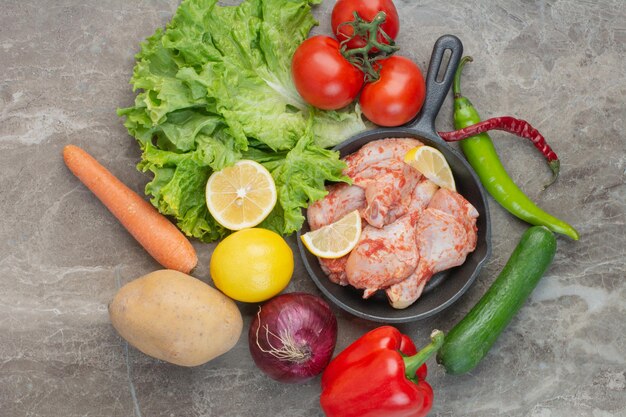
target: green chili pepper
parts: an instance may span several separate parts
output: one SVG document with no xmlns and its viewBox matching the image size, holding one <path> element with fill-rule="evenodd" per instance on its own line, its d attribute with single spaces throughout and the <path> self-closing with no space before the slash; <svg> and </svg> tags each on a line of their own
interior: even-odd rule
<svg viewBox="0 0 626 417">
<path fill-rule="evenodd" d="M 515 216 L 533 225 L 541 225 L 545 226 L 554 232 L 563 234 L 575 240 L 579 240 L 579 233 L 570 225 L 544 211 L 525 195 L 510 177 L 502 164 L 488 133 L 482 133 L 460 142 L 460 146 L 469 163 L 473 167 L 485 188 L 499 204 Z M 455 129 L 461 129 L 480 122 L 480 116 L 469 100 L 461 95 L 460 88 L 460 80 L 462 69 L 465 63 L 472 60 L 471 57 L 463 57 L 456 71 L 453 85 L 454 103 L 454 121 Z"/>
</svg>

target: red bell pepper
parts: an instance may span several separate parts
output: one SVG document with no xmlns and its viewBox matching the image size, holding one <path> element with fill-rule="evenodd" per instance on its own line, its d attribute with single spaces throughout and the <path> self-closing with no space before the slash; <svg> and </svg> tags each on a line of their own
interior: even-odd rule
<svg viewBox="0 0 626 417">
<path fill-rule="evenodd" d="M 431 335 L 432 342 L 418 353 L 416 348 L 410 338 L 392 326 L 381 326 L 367 333 L 353 343 L 332 360 L 323 373 L 322 382 L 321 406 L 327 417 L 422 417 L 427 415 L 433 404 L 433 390 L 425 380 L 427 373 L 425 362 L 443 344 L 444 334 L 436 329 Z"/>
</svg>

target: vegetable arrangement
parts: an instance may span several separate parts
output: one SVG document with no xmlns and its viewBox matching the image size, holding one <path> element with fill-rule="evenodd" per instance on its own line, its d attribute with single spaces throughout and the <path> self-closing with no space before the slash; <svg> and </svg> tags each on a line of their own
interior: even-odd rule
<svg viewBox="0 0 626 417">
<path fill-rule="evenodd" d="M 425 417 L 433 405 L 433 390 L 427 382 L 426 360 L 437 352 L 437 360 L 450 375 L 469 372 L 483 359 L 550 266 L 556 250 L 554 231 L 578 240 L 575 228 L 541 210 L 518 188 L 505 171 L 486 131 L 499 128 L 531 140 L 547 159 L 556 180 L 560 162 L 541 134 L 526 122 L 506 116 L 481 122 L 476 110 L 460 91 L 460 75 L 467 58 L 458 67 L 453 89 L 455 101 L 455 132 L 439 132 L 446 141 L 457 141 L 486 189 L 507 211 L 536 226 L 527 229 L 500 275 L 474 308 L 445 336 L 437 330 L 431 334 L 432 342 L 419 352 L 409 337 L 391 326 L 381 326 L 362 336 L 331 360 L 337 339 L 337 320 L 327 303 L 315 295 L 299 293 L 280 294 L 291 281 L 294 266 L 293 253 L 281 236 L 299 229 L 304 219 L 300 210 L 325 195 L 324 183 L 346 181 L 338 153 L 325 149 L 366 128 L 360 112 L 377 125 L 394 126 L 411 121 L 419 111 L 425 98 L 424 80 L 416 64 L 396 54 L 394 41 L 399 31 L 399 15 L 391 0 L 338 0 L 332 12 L 332 28 L 337 39 L 323 35 L 305 39 L 315 22 L 309 6 L 322 0 L 246 0 L 234 7 L 219 6 L 216 0 L 184 0 L 165 30 L 158 30 L 142 45 L 131 81 L 138 93 L 134 106 L 117 111 L 143 151 L 138 168 L 155 175 L 145 188 L 152 205 L 136 194 L 83 150 L 70 144 L 62 151 L 66 165 L 104 204 L 157 262 L 166 268 L 141 277 L 121 287 L 108 307 L 112 325 L 124 339 L 147 355 L 182 366 L 199 366 L 230 350 L 240 338 L 243 321 L 235 300 L 248 303 L 263 303 L 248 330 L 249 349 L 254 362 L 267 376 L 282 382 L 305 382 L 322 373 L 320 405 L 328 417 L 371 416 Z M 182 233 L 210 243 L 240 228 L 217 245 L 211 259 L 210 272 L 218 290 L 189 275 L 198 262 L 195 249 Z M 361 216 L 355 211 L 356 220 L 342 226 L 345 230 L 326 230 L 327 240 L 358 236 Z M 247 224 L 245 204 L 263 206 L 254 220 Z M 251 181 L 241 180 L 244 165 L 259 169 Z M 164 215 L 173 216 L 180 231 Z"/>
<path fill-rule="evenodd" d="M 545 142 L 541 135 L 527 124 L 506 118 L 489 122 L 479 128 L 480 118 L 477 112 L 469 100 L 461 95 L 460 86 L 461 73 L 465 63 L 472 60 L 466 57 L 460 63 L 456 73 L 453 85 L 454 103 L 454 118 L 455 128 L 463 130 L 468 136 L 479 133 L 460 143 L 461 148 L 470 164 L 476 172 L 485 188 L 501 206 L 517 217 L 533 225 L 543 225 L 555 232 L 563 234 L 575 240 L 579 240 L 579 234 L 572 226 L 542 210 L 520 190 L 505 170 L 489 137 L 482 128 L 494 125 L 503 128 L 507 126 L 509 131 L 516 131 L 527 137 L 535 138 L 534 143 L 546 156 L 554 173 L 553 180 L 556 180 L 560 163 L 556 155 Z M 447 135 L 439 133 L 445 140 Z M 460 132 L 457 136 L 466 136 Z"/>
<path fill-rule="evenodd" d="M 272 173 L 278 192 L 278 204 L 260 226 L 285 235 L 298 230 L 303 222 L 301 207 L 324 196 L 324 181 L 342 181 L 342 165 L 336 153 L 325 149 L 366 128 L 358 109 L 353 105 L 338 111 L 323 111 L 307 105 L 298 95 L 291 78 L 291 57 L 315 23 L 309 6 L 322 0 L 246 0 L 236 7 L 219 6 L 217 0 L 187 0 L 182 2 L 166 29 L 157 31 L 143 43 L 131 80 L 134 89 L 139 91 L 134 106 L 117 110 L 130 134 L 135 137 L 142 151 L 142 159 L 137 168 L 154 175 L 145 190 L 152 203 L 163 214 L 174 217 L 179 228 L 187 235 L 208 242 L 224 237 L 229 231 L 216 222 L 206 208 L 204 189 L 210 174 L 243 159 L 251 159 L 264 165 Z"/>
<path fill-rule="evenodd" d="M 332 30 L 339 41 L 327 36 L 316 36 L 303 42 L 295 52 L 292 63 L 293 78 L 297 90 L 308 103 L 323 109 L 340 109 L 357 99 L 365 117 L 379 126 L 398 126 L 408 122 L 416 116 L 425 101 L 425 83 L 419 67 L 409 59 L 393 54 L 398 50 L 394 41 L 399 31 L 399 17 L 392 0 L 338 0 L 334 7 L 331 18 Z"/>
</svg>

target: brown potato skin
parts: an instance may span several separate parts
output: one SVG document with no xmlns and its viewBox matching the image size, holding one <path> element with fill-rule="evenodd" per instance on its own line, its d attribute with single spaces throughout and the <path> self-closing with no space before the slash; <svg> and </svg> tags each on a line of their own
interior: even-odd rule
<svg viewBox="0 0 626 417">
<path fill-rule="evenodd" d="M 183 273 L 172 270 L 159 270 L 135 279 L 122 287 L 109 305 L 109 314 L 113 326 L 128 343 L 149 356 L 178 365 L 190 367 L 203 364 L 228 351 L 237 343 L 242 331 L 243 323 L 241 314 L 236 304 L 222 293 L 201 281 Z"/>
</svg>

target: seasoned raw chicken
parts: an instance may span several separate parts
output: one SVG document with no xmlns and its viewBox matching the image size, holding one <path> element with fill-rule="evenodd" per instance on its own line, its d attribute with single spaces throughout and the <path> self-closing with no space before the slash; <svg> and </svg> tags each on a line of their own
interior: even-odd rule
<svg viewBox="0 0 626 417">
<path fill-rule="evenodd" d="M 348 283 L 354 287 L 367 290 L 365 296 L 369 296 L 378 289 L 385 288 L 403 280 L 413 273 L 418 263 L 419 255 L 415 244 L 416 238 L 416 230 L 414 221 L 410 215 L 406 215 L 380 229 L 368 225 L 363 230 L 359 242 L 349 255 L 346 265 L 346 275 Z"/>
<path fill-rule="evenodd" d="M 364 189 L 360 187 L 343 183 L 328 186 L 328 195 L 323 199 L 311 204 L 307 210 L 307 217 L 310 228 L 314 230 L 337 221 L 347 214 L 355 210 L 361 210 L 365 208 L 366 203 Z M 332 282 L 342 285 L 347 285 L 345 270 L 347 259 L 347 255 L 337 259 L 333 259 L 319 258 L 320 266 Z"/>
<path fill-rule="evenodd" d="M 413 190 L 407 211 L 418 218 L 425 209 L 426 209 L 439 188 L 436 184 L 424 177 L 422 177 L 420 181 Z"/>
<path fill-rule="evenodd" d="M 402 213 L 406 213 L 411 216 L 411 220 L 415 223 L 427 206 L 433 196 L 440 187 L 424 177 L 422 177 L 418 184 L 414 188 L 412 193 L 407 193 L 410 198 L 405 208 L 402 208 Z M 345 272 L 340 270 L 342 269 L 338 261 L 332 264 L 335 268 L 329 275 L 330 279 L 334 281 L 338 280 L 342 280 L 342 285 L 346 285 L 348 281 Z M 363 297 L 368 298 L 372 295 L 379 289 L 386 288 L 381 285 L 374 285 L 374 282 L 377 282 L 377 277 L 371 277 L 371 286 L 365 290 Z M 341 258 L 345 269 L 345 261 L 346 257 Z M 399 210 L 395 206 L 392 210 Z M 390 215 L 395 216 L 395 213 Z"/>
<path fill-rule="evenodd" d="M 341 184 L 330 186 L 328 197 L 309 206 L 307 214 L 310 227 L 314 230 L 338 220 L 353 210 L 358 210 L 364 220 L 362 233 L 358 245 L 347 255 L 338 259 L 320 259 L 320 265 L 331 281 L 341 285 L 351 285 L 364 291 L 363 297 L 367 298 L 379 290 L 384 289 L 392 306 L 396 308 L 406 308 L 418 299 L 429 279 L 436 273 L 463 263 L 468 253 L 475 249 L 477 238 L 476 220 L 478 213 L 474 207 L 457 192 L 440 188 L 403 161 L 404 155 L 413 148 L 422 144 L 419 140 L 403 138 L 372 141 L 344 159 L 348 166 L 343 172 L 353 180 L 353 185 Z"/>
<path fill-rule="evenodd" d="M 418 299 L 425 285 L 434 274 L 461 264 L 465 261 L 467 254 L 475 249 L 477 237 L 475 224 L 478 213 L 474 207 L 456 192 L 441 189 L 435 193 L 428 206 L 420 217 L 416 227 L 417 245 L 420 256 L 420 261 L 415 271 L 411 276 L 399 283 L 391 286 L 386 290 L 387 296 L 392 306 L 399 309 L 406 308 Z"/>
<path fill-rule="evenodd" d="M 333 259 L 323 258 L 319 258 L 321 268 L 331 281 L 335 283 L 343 286 L 348 285 L 348 281 L 346 275 L 346 265 L 349 255 L 346 255 L 339 258 Z"/>
<path fill-rule="evenodd" d="M 386 159 L 372 164 L 354 175 L 353 180 L 355 185 L 361 187 L 365 190 L 365 198 L 367 205 L 363 213 L 363 218 L 372 226 L 379 228 L 391 223 L 406 213 L 411 200 L 412 192 L 422 176 L 418 171 L 398 159 Z"/>
<path fill-rule="evenodd" d="M 344 170 L 344 174 L 352 178 L 358 173 L 362 171 L 371 165 L 387 159 L 395 159 L 403 161 L 405 154 L 413 148 L 422 144 L 419 140 L 407 138 L 394 138 L 375 141 L 370 142 L 362 147 L 357 151 L 344 158 L 347 166 Z"/>
<path fill-rule="evenodd" d="M 429 207 L 438 209 L 451 214 L 465 226 L 469 238 L 468 247 L 471 247 L 470 252 L 474 250 L 476 245 L 477 233 L 476 220 L 479 214 L 475 207 L 457 192 L 442 188 L 436 192 L 429 203 Z"/>
<path fill-rule="evenodd" d="M 328 187 L 328 193 L 325 198 L 311 204 L 307 210 L 307 218 L 311 230 L 315 230 L 321 227 L 337 221 L 347 214 L 355 210 L 362 210 L 366 207 L 365 190 L 357 186 L 344 183 L 332 185 Z"/>
</svg>

